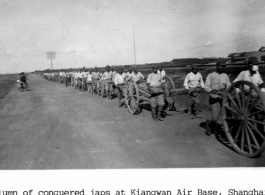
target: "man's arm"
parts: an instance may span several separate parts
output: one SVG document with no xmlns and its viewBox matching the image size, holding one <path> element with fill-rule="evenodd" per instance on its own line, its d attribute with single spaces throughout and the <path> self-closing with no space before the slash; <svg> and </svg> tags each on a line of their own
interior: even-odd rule
<svg viewBox="0 0 265 195">
<path fill-rule="evenodd" d="M 244 80 L 244 77 L 243 72 L 240 72 L 239 74 L 233 82 L 233 83 L 239 81 Z M 230 82 L 230 81 L 229 80 L 229 82 Z M 231 83 L 230 84 L 231 86 Z"/>
<path fill-rule="evenodd" d="M 140 78 L 145 79 L 145 78 L 141 72 L 140 73 Z"/>
<path fill-rule="evenodd" d="M 213 91 L 211 88 L 211 75 L 209 74 L 206 79 L 205 86 L 204 88 L 206 92 L 214 92 L 217 90 Z"/>
<path fill-rule="evenodd" d="M 203 89 L 204 87 L 204 83 L 203 78 L 201 73 L 199 73 L 200 77 L 200 84 Z"/>
<path fill-rule="evenodd" d="M 230 79 L 228 75 L 226 75 L 227 79 L 226 77 L 226 90 L 231 84 Z"/>
<path fill-rule="evenodd" d="M 147 79 L 147 83 L 146 84 L 149 90 L 150 90 L 150 86 L 151 78 L 151 74 L 149 74 Z"/>
<path fill-rule="evenodd" d="M 188 83 L 189 79 L 189 74 L 187 74 L 184 81 L 184 87 L 187 89 L 189 89 Z"/>
</svg>

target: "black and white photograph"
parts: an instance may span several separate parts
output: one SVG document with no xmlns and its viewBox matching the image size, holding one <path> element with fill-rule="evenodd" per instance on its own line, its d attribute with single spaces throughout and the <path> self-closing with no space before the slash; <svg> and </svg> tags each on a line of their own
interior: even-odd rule
<svg viewBox="0 0 265 195">
<path fill-rule="evenodd" d="M 229 168 L 265 167 L 265 0 L 0 0 L 0 170 L 67 170 L 144 169 Z"/>
</svg>

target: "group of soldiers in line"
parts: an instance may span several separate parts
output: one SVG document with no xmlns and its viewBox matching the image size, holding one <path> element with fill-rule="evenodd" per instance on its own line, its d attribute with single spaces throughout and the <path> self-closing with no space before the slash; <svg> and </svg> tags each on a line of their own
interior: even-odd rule
<svg viewBox="0 0 265 195">
<path fill-rule="evenodd" d="M 147 88 L 151 91 L 156 91 L 161 89 L 161 85 L 165 82 L 164 78 L 166 74 L 162 67 L 163 66 L 153 66 L 152 68 L 153 70 L 151 74 L 149 74 L 147 80 L 146 79 L 141 72 L 139 72 L 137 67 L 131 68 L 126 73 L 122 67 L 116 72 L 113 67 L 107 66 L 106 67 L 104 72 L 100 72 L 96 66 L 93 70 L 79 69 L 81 70 L 72 72 L 68 71 L 63 72 L 55 71 L 44 72 L 43 77 L 47 80 L 57 82 L 65 82 L 65 87 L 67 87 L 69 83 L 77 89 L 81 91 L 87 90 L 93 94 L 99 94 L 100 89 L 102 94 L 106 90 L 107 98 L 110 101 L 112 92 L 116 89 L 119 102 L 119 107 L 122 107 L 123 103 L 122 101 L 122 97 L 125 97 L 126 90 L 125 86 L 125 82 L 129 80 L 134 80 L 138 84 L 142 81 L 146 80 L 146 84 Z M 150 101 L 152 109 L 152 116 L 155 121 L 162 120 L 161 113 L 163 109 L 165 104 L 164 96 L 161 92 L 160 94 L 154 94 L 150 97 Z"/>
<path fill-rule="evenodd" d="M 204 84 L 201 73 L 199 73 L 196 66 L 192 66 L 192 72 L 187 75 L 184 82 L 184 86 L 188 91 L 190 99 L 188 114 L 193 114 L 200 119 L 202 117 L 198 114 L 198 110 L 197 108 L 200 101 L 199 97 L 202 90 L 203 90 L 209 93 L 209 102 L 211 110 L 211 119 L 207 120 L 206 127 L 206 134 L 209 135 L 214 134 L 219 125 L 217 122 L 220 116 L 222 108 L 223 96 L 224 93 L 228 88 L 231 84 L 229 76 L 225 73 L 225 69 L 226 63 L 216 63 L 216 71 L 209 74 L 206 79 Z M 242 71 L 236 78 L 233 82 L 242 81 L 247 81 L 252 83 L 262 90 L 262 92 L 265 92 L 265 86 L 260 74 L 258 70 L 258 65 L 257 61 L 248 61 L 248 70 Z"/>
<path fill-rule="evenodd" d="M 200 102 L 199 96 L 203 90 L 209 93 L 209 102 L 211 110 L 211 119 L 207 120 L 206 129 L 206 134 L 209 135 L 213 134 L 218 125 L 217 121 L 219 120 L 220 114 L 222 108 L 223 94 L 231 84 L 229 77 L 225 72 L 226 63 L 216 63 L 216 71 L 209 74 L 206 79 L 206 82 L 204 83 L 202 75 L 196 66 L 192 66 L 190 73 L 186 75 L 184 82 L 184 86 L 188 92 L 189 96 L 188 114 L 193 115 L 198 118 L 201 118 L 198 112 L 198 106 Z M 138 83 L 141 80 L 146 78 L 136 69 L 138 68 L 131 69 L 126 73 L 122 68 L 117 72 L 107 66 L 105 73 L 100 73 L 96 67 L 93 71 L 66 72 L 57 73 L 59 80 L 64 78 L 66 87 L 70 81 L 75 84 L 75 88 L 82 90 L 84 85 L 91 85 L 92 95 L 102 86 L 107 92 L 109 100 L 110 98 L 109 93 L 111 89 L 109 83 L 112 82 L 114 87 L 117 89 L 119 101 L 119 107 L 123 106 L 121 100 L 123 95 L 125 97 L 125 81 L 131 79 Z M 149 74 L 146 81 L 146 85 L 151 94 L 150 99 L 152 114 L 154 121 L 162 120 L 161 113 L 163 110 L 165 103 L 165 96 L 161 93 L 156 93 L 156 91 L 160 91 L 161 89 L 165 90 L 165 78 L 166 74 L 161 66 L 152 66 L 152 73 Z M 234 81 L 235 82 L 241 80 L 249 81 L 259 87 L 265 93 L 265 86 L 258 70 L 257 62 L 250 61 L 248 64 L 248 70 L 241 72 Z M 54 80 L 56 77 L 54 72 L 50 72 L 48 73 L 44 73 L 44 77 L 48 80 Z"/>
</svg>

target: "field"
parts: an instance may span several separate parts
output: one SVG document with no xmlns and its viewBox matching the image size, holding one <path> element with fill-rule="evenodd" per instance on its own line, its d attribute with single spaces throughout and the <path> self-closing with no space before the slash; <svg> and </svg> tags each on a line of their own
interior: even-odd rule
<svg viewBox="0 0 265 195">
<path fill-rule="evenodd" d="M 19 76 L 11 74 L 9 75 L 0 75 L 0 100 L 5 97 L 14 86 L 18 77 Z"/>
</svg>

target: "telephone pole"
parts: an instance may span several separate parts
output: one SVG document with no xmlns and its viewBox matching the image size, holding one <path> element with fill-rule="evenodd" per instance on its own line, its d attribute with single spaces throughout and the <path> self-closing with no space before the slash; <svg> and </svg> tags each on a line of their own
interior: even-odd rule
<svg viewBox="0 0 265 195">
<path fill-rule="evenodd" d="M 134 47 L 134 52 L 135 64 L 136 66 L 136 57 L 135 44 L 135 39 L 134 30 L 133 28 L 133 33 Z"/>
<path fill-rule="evenodd" d="M 53 67 L 52 60 L 55 59 L 55 52 L 54 51 L 45 52 L 47 53 L 47 59 L 50 59 L 51 61 L 51 70 L 53 70 Z"/>
</svg>

